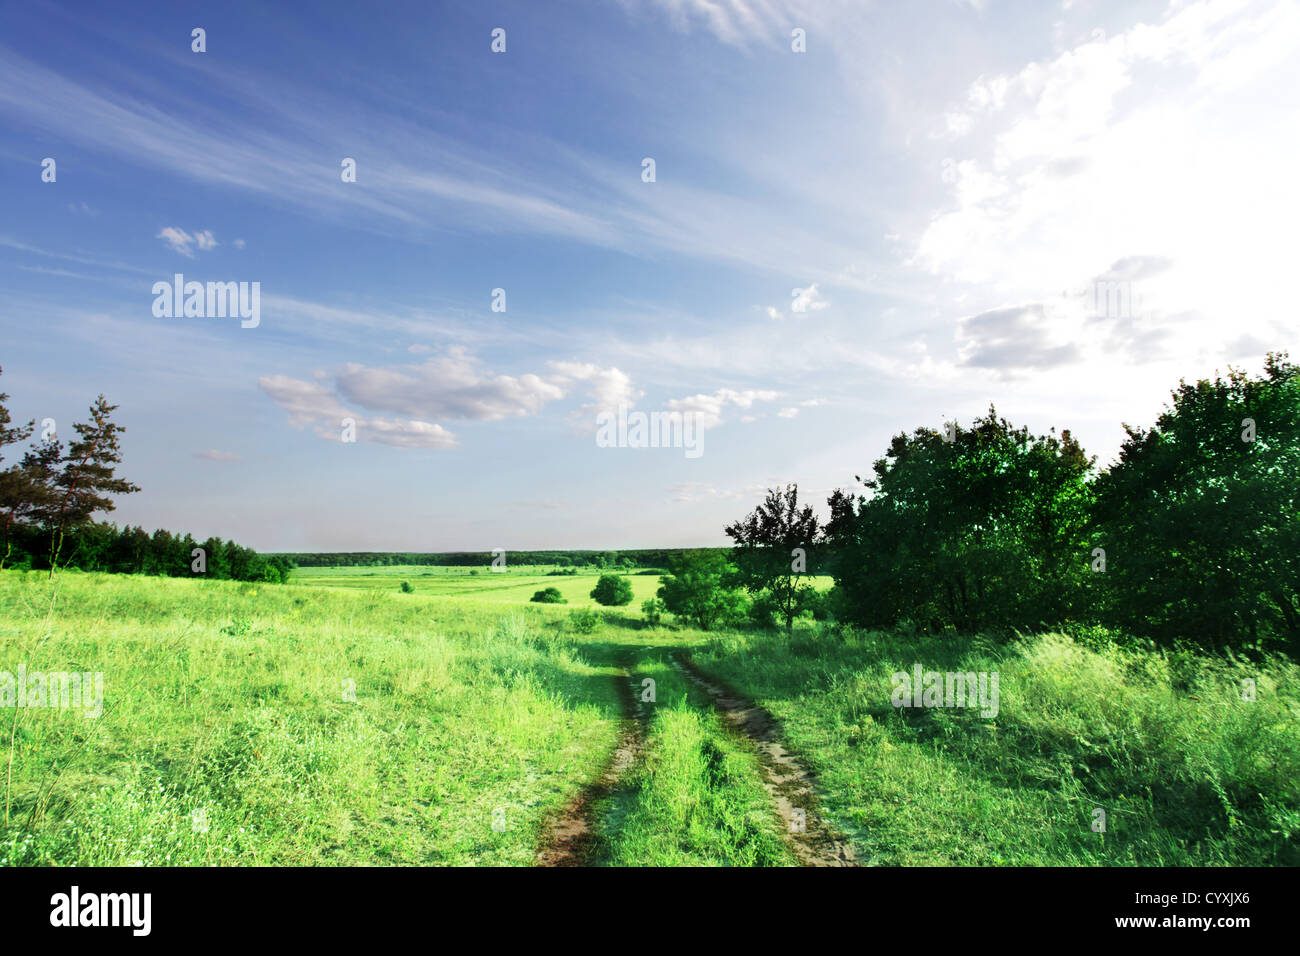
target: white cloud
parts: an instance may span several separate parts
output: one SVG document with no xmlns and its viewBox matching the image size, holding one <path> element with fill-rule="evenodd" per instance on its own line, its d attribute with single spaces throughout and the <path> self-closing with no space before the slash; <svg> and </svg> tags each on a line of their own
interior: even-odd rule
<svg viewBox="0 0 1300 956">
<path fill-rule="evenodd" d="M 823 299 L 817 283 L 813 283 L 805 288 L 793 290 L 791 309 L 792 313 L 805 313 L 811 311 L 819 311 L 829 307 L 830 303 Z"/>
<path fill-rule="evenodd" d="M 195 457 L 202 459 L 214 461 L 229 461 L 231 462 L 243 460 L 240 455 L 233 453 L 211 449 L 193 453 Z"/>
<path fill-rule="evenodd" d="M 163 239 L 171 248 L 188 258 L 195 258 L 192 246 L 201 251 L 208 251 L 216 247 L 218 243 L 211 231 L 205 230 L 191 234 L 177 227 L 168 226 L 161 229 L 155 238 Z"/>
<path fill-rule="evenodd" d="M 1293 3 L 1190 3 L 1174 6 L 1158 24 L 1138 24 L 1109 38 L 1100 34 L 1053 57 L 1004 76 L 980 77 L 968 86 L 960 113 L 971 126 L 959 143 L 967 153 L 941 164 L 948 202 L 931 216 L 911 260 L 942 280 L 969 285 L 989 310 L 997 301 L 1042 304 L 1135 253 L 1169 266 L 1142 282 L 1148 305 L 1138 324 L 1102 328 L 1097 347 L 1132 360 L 1173 349 L 1173 359 L 1215 354 L 1248 323 L 1257 335 L 1290 299 L 1289 231 L 1300 217 L 1300 194 L 1278 186 L 1291 180 L 1287 159 L 1300 151 L 1300 125 L 1294 121 L 1292 66 L 1300 56 L 1300 8 Z M 964 362 L 1005 368 L 1014 361 L 1016 341 L 1026 346 L 1024 367 L 1052 368 L 1089 344 L 1070 325 L 1078 316 L 1053 306 L 1040 315 L 1020 315 L 1020 324 L 1001 346 L 982 333 L 972 337 Z M 1158 331 L 1178 318 L 1175 340 Z M 967 319 L 967 332 L 983 324 Z"/>
<path fill-rule="evenodd" d="M 655 0 L 655 4 L 666 13 L 672 27 L 680 32 L 688 32 L 701 26 L 725 44 L 744 47 L 755 41 L 771 44 L 789 36 L 791 22 L 789 18 L 798 5 L 767 0 Z"/>
<path fill-rule="evenodd" d="M 818 311 L 828 308 L 830 303 L 822 298 L 818 283 L 814 282 L 805 288 L 793 288 L 790 309 L 791 313 L 804 314 L 811 311 Z M 773 320 L 780 320 L 786 318 L 786 313 L 772 306 L 768 306 L 764 308 L 766 316 Z"/>
<path fill-rule="evenodd" d="M 561 385 L 531 373 L 518 376 L 486 374 L 463 347 L 453 346 L 442 355 L 429 358 L 420 364 L 388 367 L 371 367 L 349 362 L 334 378 L 341 397 L 367 408 L 409 415 L 423 419 L 456 419 L 474 421 L 490 421 L 537 413 L 546 403 L 563 397 L 566 391 Z"/>
<path fill-rule="evenodd" d="M 343 420 L 352 419 L 356 427 L 356 436 L 359 441 L 408 448 L 451 448 L 457 445 L 455 435 L 437 424 L 421 421 L 370 417 L 350 412 L 325 385 L 278 375 L 260 378 L 259 386 L 289 413 L 289 421 L 292 426 L 300 428 L 310 425 L 317 436 L 328 440 L 343 441 Z"/>
<path fill-rule="evenodd" d="M 629 376 L 616 367 L 601 367 L 591 363 L 563 362 L 553 361 L 548 363 L 554 372 L 553 381 L 567 389 L 572 383 L 581 382 L 588 384 L 591 402 L 579 409 L 579 415 L 594 420 L 596 414 L 602 411 L 616 412 L 620 405 L 631 405 L 643 394 L 633 387 Z"/>
<path fill-rule="evenodd" d="M 777 391 L 752 389 L 738 391 L 730 389 L 720 389 L 712 394 L 698 394 L 668 401 L 667 408 L 671 411 L 678 411 L 695 415 L 699 427 L 712 428 L 723 423 L 722 410 L 728 406 L 747 409 L 758 401 L 772 401 L 780 395 Z"/>
<path fill-rule="evenodd" d="M 708 482 L 681 482 L 671 485 L 669 503 L 694 503 L 712 500 L 735 500 L 756 501 L 760 500 L 768 488 L 781 484 L 775 480 L 767 484 L 759 483 L 730 488 L 720 488 Z"/>
<path fill-rule="evenodd" d="M 372 434 L 369 440 L 414 447 L 451 447 L 455 437 L 430 421 L 451 420 L 486 422 L 538 414 L 546 404 L 562 399 L 581 384 L 586 386 L 590 401 L 573 414 L 575 419 L 594 425 L 596 413 L 634 402 L 642 394 L 633 388 L 629 376 L 617 368 L 577 362 L 550 362 L 551 374 L 510 375 L 489 373 L 464 347 L 454 346 L 420 363 L 380 367 L 349 363 L 333 374 L 318 369 L 313 383 L 281 376 L 264 377 L 259 384 L 289 413 L 290 424 L 297 426 L 330 422 L 322 437 L 331 437 L 337 422 L 346 416 L 363 420 L 347 406 L 406 417 L 400 419 L 366 418 Z M 411 352 L 428 351 L 428 346 L 408 346 Z"/>
<path fill-rule="evenodd" d="M 780 409 L 777 414 L 779 418 L 787 419 L 791 419 L 797 416 L 799 412 L 798 407 L 788 407 Z"/>
<path fill-rule="evenodd" d="M 1058 341 L 1054 336 L 1055 330 L 1041 302 L 994 310 L 963 319 L 959 332 L 967 340 L 962 353 L 962 365 L 994 369 L 1006 374 L 1016 370 L 1047 369 L 1077 361 L 1082 356 L 1079 347 L 1070 341 Z"/>
</svg>

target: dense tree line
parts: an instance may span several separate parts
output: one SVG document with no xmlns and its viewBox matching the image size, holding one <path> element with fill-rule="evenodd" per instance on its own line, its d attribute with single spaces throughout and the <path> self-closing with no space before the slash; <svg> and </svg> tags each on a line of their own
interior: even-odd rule
<svg viewBox="0 0 1300 956">
<path fill-rule="evenodd" d="M 1125 427 L 1126 437 L 1115 464 L 1101 471 L 1068 431 L 1034 435 L 990 411 L 967 428 L 956 424 L 897 435 L 856 493 L 837 490 L 829 497 L 829 519 L 820 527 L 810 508 L 798 506 L 797 488 L 773 489 L 754 512 L 725 529 L 735 545 L 730 556 L 685 554 L 671 562 L 659 593 L 668 610 L 703 628 L 740 620 L 747 591 L 750 617 L 768 626 L 811 612 L 870 627 L 1007 632 L 1079 624 L 1104 626 L 1169 645 L 1182 641 L 1208 648 L 1280 649 L 1300 655 L 1300 370 L 1282 354 L 1270 354 L 1260 377 L 1231 369 L 1226 377 L 1181 383 L 1152 428 Z M 814 562 L 835 580 L 825 598 L 808 585 Z"/>
<path fill-rule="evenodd" d="M 1090 542 L 1106 548 L 1108 563 L 1097 597 L 1100 617 L 1121 627 L 1167 642 L 1182 637 L 1216 649 L 1243 643 L 1270 645 L 1285 642 L 1293 654 L 1300 652 L 1300 370 L 1283 355 L 1269 355 L 1263 375 L 1253 379 L 1234 369 L 1227 377 L 1180 384 L 1170 405 L 1150 429 L 1129 428 L 1118 462 L 1096 482 Z"/>
<path fill-rule="evenodd" d="M 59 566 L 91 571 L 278 583 L 286 581 L 294 565 L 281 555 L 263 555 L 253 549 L 215 537 L 197 541 L 190 533 L 176 534 L 163 529 L 149 533 L 140 527 L 118 527 L 112 523 L 93 522 L 68 530 Z M 12 536 L 13 552 L 8 566 L 44 569 L 48 566 L 40 547 L 44 542 L 44 530 L 36 526 L 22 525 Z"/>
<path fill-rule="evenodd" d="M 650 568 L 666 568 L 674 556 L 682 553 L 682 549 L 641 549 L 617 551 L 581 550 L 525 551 L 507 550 L 504 557 L 507 566 L 547 566 L 623 570 L 639 567 Z M 491 551 L 434 553 L 420 552 L 355 552 L 283 553 L 284 557 L 301 567 L 414 565 L 456 567 L 489 567 L 496 556 Z"/>
<path fill-rule="evenodd" d="M 855 496 L 837 490 L 828 501 L 831 516 L 824 531 L 841 614 L 860 623 L 891 626 L 907 620 L 928 629 L 949 626 L 965 632 L 991 628 L 1034 628 L 1076 618 L 1082 612 L 1089 567 L 1086 531 L 1094 465 L 1068 431 L 1036 436 L 1001 419 L 992 408 L 969 429 L 953 424 L 942 432 L 924 428 L 894 438 L 885 456 L 873 465 L 874 476 L 861 482 L 868 492 Z"/>
<path fill-rule="evenodd" d="M 162 529 L 149 534 L 139 527 L 118 528 L 113 524 L 97 521 L 93 516 L 115 510 L 114 495 L 135 493 L 140 488 L 115 474 L 121 459 L 119 436 L 126 429 L 110 420 L 114 407 L 101 394 L 90 407 L 88 421 L 72 426 L 77 437 L 65 447 L 55 434 L 45 434 L 14 464 L 0 470 L 0 566 L 54 571 L 62 566 L 97 571 L 207 577 L 278 582 L 285 579 L 293 564 L 284 558 L 263 556 L 248 548 L 213 537 L 198 543 L 189 534 L 175 535 Z M 0 392 L 0 464 L 4 463 L 6 446 L 29 440 L 35 432 L 35 421 L 15 426 L 6 404 L 9 395 Z"/>
</svg>

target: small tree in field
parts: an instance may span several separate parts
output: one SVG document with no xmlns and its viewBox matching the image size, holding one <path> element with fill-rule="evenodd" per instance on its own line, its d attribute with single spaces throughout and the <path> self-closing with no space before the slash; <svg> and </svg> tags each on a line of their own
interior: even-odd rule
<svg viewBox="0 0 1300 956">
<path fill-rule="evenodd" d="M 658 595 L 667 610 L 678 617 L 706 630 L 741 616 L 744 600 L 733 584 L 735 569 L 725 555 L 715 551 L 684 554 L 669 560 L 669 573 L 662 577 Z"/>
<path fill-rule="evenodd" d="M 797 485 L 791 483 L 785 490 L 769 489 L 765 500 L 747 517 L 724 529 L 736 544 L 734 555 L 741 583 L 753 594 L 764 594 L 777 614 L 784 619 L 787 631 L 792 630 L 793 620 L 807 604 L 814 588 L 807 580 L 807 555 L 818 535 L 818 521 L 810 506 L 798 507 Z"/>
<path fill-rule="evenodd" d="M 606 606 L 624 606 L 631 603 L 633 596 L 633 592 L 631 584 L 626 577 L 612 574 L 602 574 L 589 595 L 600 604 Z"/>
<path fill-rule="evenodd" d="M 52 498 L 40 516 L 50 531 L 50 576 L 53 577 L 66 532 L 89 521 L 94 513 L 111 511 L 116 507 L 110 495 L 132 493 L 139 490 L 138 486 L 115 476 L 115 466 L 121 462 L 119 435 L 125 428 L 110 422 L 110 416 L 117 406 L 110 405 L 101 393 L 90 408 L 91 421 L 74 425 L 79 438 L 70 444 L 62 469 L 54 479 Z"/>
<path fill-rule="evenodd" d="M 662 599 L 658 598 L 650 598 L 643 602 L 641 606 L 647 624 L 651 626 L 657 626 L 661 623 L 663 614 L 666 609 L 665 605 Z"/>
<path fill-rule="evenodd" d="M 561 604 L 567 602 L 558 588 L 552 587 L 546 588 L 535 592 L 530 601 L 537 603 Z"/>
</svg>

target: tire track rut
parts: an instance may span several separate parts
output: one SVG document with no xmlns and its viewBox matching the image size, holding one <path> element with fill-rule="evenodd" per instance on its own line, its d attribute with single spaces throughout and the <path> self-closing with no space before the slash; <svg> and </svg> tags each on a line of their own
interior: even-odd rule
<svg viewBox="0 0 1300 956">
<path fill-rule="evenodd" d="M 548 823 L 535 864 L 546 867 L 578 867 L 592 864 L 597 843 L 596 808 L 619 787 L 642 756 L 646 738 L 647 713 L 642 705 L 627 666 L 620 663 L 614 679 L 619 689 L 619 698 L 623 713 L 619 741 L 599 778 L 583 787 Z"/>
<path fill-rule="evenodd" d="M 703 674 L 687 656 L 674 653 L 671 658 L 674 666 L 695 686 L 706 693 L 732 732 L 748 741 L 757 754 L 763 773 L 765 786 L 782 820 L 789 824 L 795 817 L 794 811 L 803 810 L 805 829 L 797 832 L 794 827 L 787 827 L 786 839 L 799 861 L 806 866 L 837 867 L 859 866 L 852 846 L 823 822 L 818 810 L 819 801 L 814 782 L 815 773 L 788 750 L 780 738 L 778 722 L 768 711 L 756 703 L 736 694 L 717 681 Z"/>
</svg>

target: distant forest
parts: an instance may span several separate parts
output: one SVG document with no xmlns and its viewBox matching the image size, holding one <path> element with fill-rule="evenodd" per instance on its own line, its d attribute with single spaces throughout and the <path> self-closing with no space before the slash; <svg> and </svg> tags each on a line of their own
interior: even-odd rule
<svg viewBox="0 0 1300 956">
<path fill-rule="evenodd" d="M 215 537 L 197 541 L 188 533 L 176 534 L 160 528 L 150 534 L 140 527 L 120 527 L 106 522 L 92 522 L 67 529 L 58 567 L 98 572 L 209 578 L 213 579 L 281 583 L 287 580 L 294 564 L 281 556 L 260 554 L 253 549 Z M 0 551 L 4 566 L 32 570 L 49 570 L 48 531 L 37 525 L 15 523 L 7 529 Z"/>
<path fill-rule="evenodd" d="M 712 551 L 729 554 L 730 548 L 723 547 L 711 549 L 644 549 L 613 551 L 585 550 L 521 551 L 505 550 L 505 566 L 548 566 L 626 570 L 637 568 L 663 569 L 680 556 L 696 551 Z M 271 556 L 288 560 L 292 565 L 301 567 L 414 565 L 460 567 L 482 567 L 491 565 L 495 556 L 492 552 L 471 551 L 438 553 L 418 552 L 345 552 L 277 553 Z"/>
</svg>

